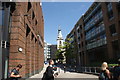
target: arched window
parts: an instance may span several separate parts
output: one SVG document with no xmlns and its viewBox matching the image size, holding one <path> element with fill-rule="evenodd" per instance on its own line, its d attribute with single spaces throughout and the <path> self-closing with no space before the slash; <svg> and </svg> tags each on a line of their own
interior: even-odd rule
<svg viewBox="0 0 120 80">
<path fill-rule="evenodd" d="M 60 46 L 62 44 L 61 40 L 60 42 Z"/>
</svg>

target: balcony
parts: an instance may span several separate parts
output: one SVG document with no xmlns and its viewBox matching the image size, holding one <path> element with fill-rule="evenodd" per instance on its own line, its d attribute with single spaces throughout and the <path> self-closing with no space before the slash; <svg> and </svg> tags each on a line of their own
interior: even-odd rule
<svg viewBox="0 0 120 80">
<path fill-rule="evenodd" d="M 101 4 L 100 2 L 94 9 L 84 20 L 86 22 L 91 16 L 92 15 L 97 11 L 95 10 L 98 10 Z"/>
<path fill-rule="evenodd" d="M 107 44 L 106 38 L 105 38 L 98 40 L 94 42 L 87 45 L 87 50 L 98 47 L 102 46 L 106 44 Z"/>
<path fill-rule="evenodd" d="M 89 40 L 97 36 L 103 32 L 105 31 L 105 29 L 104 24 L 101 24 L 100 26 L 95 29 L 94 27 L 91 31 L 87 32 L 86 36 L 85 36 L 87 41 L 88 40 Z"/>
<path fill-rule="evenodd" d="M 91 18 L 87 24 L 86 24 L 84 28 L 85 28 L 85 31 L 89 30 L 89 29 L 95 25 L 95 24 L 100 22 L 103 17 L 102 12 L 101 10 L 100 12 L 99 12 L 94 16 L 96 17 Z"/>
</svg>

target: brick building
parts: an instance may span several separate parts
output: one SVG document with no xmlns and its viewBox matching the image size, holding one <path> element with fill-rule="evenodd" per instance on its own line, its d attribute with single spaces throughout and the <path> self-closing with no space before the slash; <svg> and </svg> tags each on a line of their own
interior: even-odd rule
<svg viewBox="0 0 120 80">
<path fill-rule="evenodd" d="M 79 64 L 79 65 L 84 66 L 91 64 L 95 64 L 100 63 L 104 61 L 109 61 L 107 62 L 115 63 L 118 58 L 120 58 L 120 24 L 120 3 L 118 2 L 94 2 L 86 12 L 78 21 L 75 25 L 74 28 L 74 33 L 72 29 L 72 32 L 75 39 L 74 38 L 74 42 L 76 39 L 77 45 L 77 51 L 76 55 L 80 55 L 76 58 L 76 62 L 80 63 Z M 68 38 L 70 37 L 71 33 L 67 35 L 67 39 Z"/>
<path fill-rule="evenodd" d="M 8 34 L 7 34 L 9 38 L 8 43 L 9 43 L 8 49 L 9 47 L 7 54 L 9 54 L 9 58 L 5 60 L 8 60 L 4 67 L 2 68 L 3 70 L 5 66 L 6 67 L 8 67 L 8 71 L 9 70 L 13 69 L 16 65 L 21 64 L 23 65 L 22 69 L 20 71 L 20 75 L 21 73 L 23 77 L 29 77 L 41 71 L 43 67 L 44 61 L 44 21 L 42 12 L 42 8 L 39 2 L 25 2 L 23 3 L 18 2 L 14 3 L 2 3 L 3 10 L 5 11 L 7 9 L 9 10 L 5 12 L 9 15 L 8 22 L 9 22 L 7 28 L 8 26 Z M 7 68 L 5 68 L 5 71 L 7 71 Z M 6 76 L 7 74 L 6 72 L 6 74 L 3 72 Z M 3 37 L 5 36 L 3 35 L 2 35 Z M 8 63 L 9 65 L 6 64 Z"/>
</svg>

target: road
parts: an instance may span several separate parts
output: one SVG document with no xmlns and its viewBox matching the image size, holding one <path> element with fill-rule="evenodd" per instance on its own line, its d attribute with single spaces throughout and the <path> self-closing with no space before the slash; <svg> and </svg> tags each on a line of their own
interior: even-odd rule
<svg viewBox="0 0 120 80">
<path fill-rule="evenodd" d="M 98 80 L 98 76 L 90 74 L 79 73 L 73 72 L 69 72 L 68 70 L 65 74 L 63 70 L 60 70 L 60 72 L 58 76 L 54 78 L 56 79 L 54 80 Z M 37 79 L 40 80 L 41 77 L 42 79 L 43 74 L 45 71 L 47 66 L 46 65 L 40 73 L 33 76 L 28 79 L 29 80 L 33 80 L 34 79 L 35 80 L 36 77 L 36 79 L 37 80 Z"/>
</svg>

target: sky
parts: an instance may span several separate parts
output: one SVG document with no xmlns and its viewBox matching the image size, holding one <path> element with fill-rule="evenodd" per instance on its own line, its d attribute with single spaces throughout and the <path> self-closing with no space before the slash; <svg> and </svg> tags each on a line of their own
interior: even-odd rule
<svg viewBox="0 0 120 80">
<path fill-rule="evenodd" d="M 42 4 L 42 8 L 44 19 L 44 38 L 47 43 L 53 44 L 57 44 L 57 40 L 56 42 L 57 36 L 59 25 L 62 31 L 62 34 L 64 39 L 66 38 L 67 34 L 69 34 L 71 30 L 72 30 L 74 26 L 83 14 L 87 11 L 90 6 L 91 6 L 92 2 L 43 2 Z"/>
</svg>

